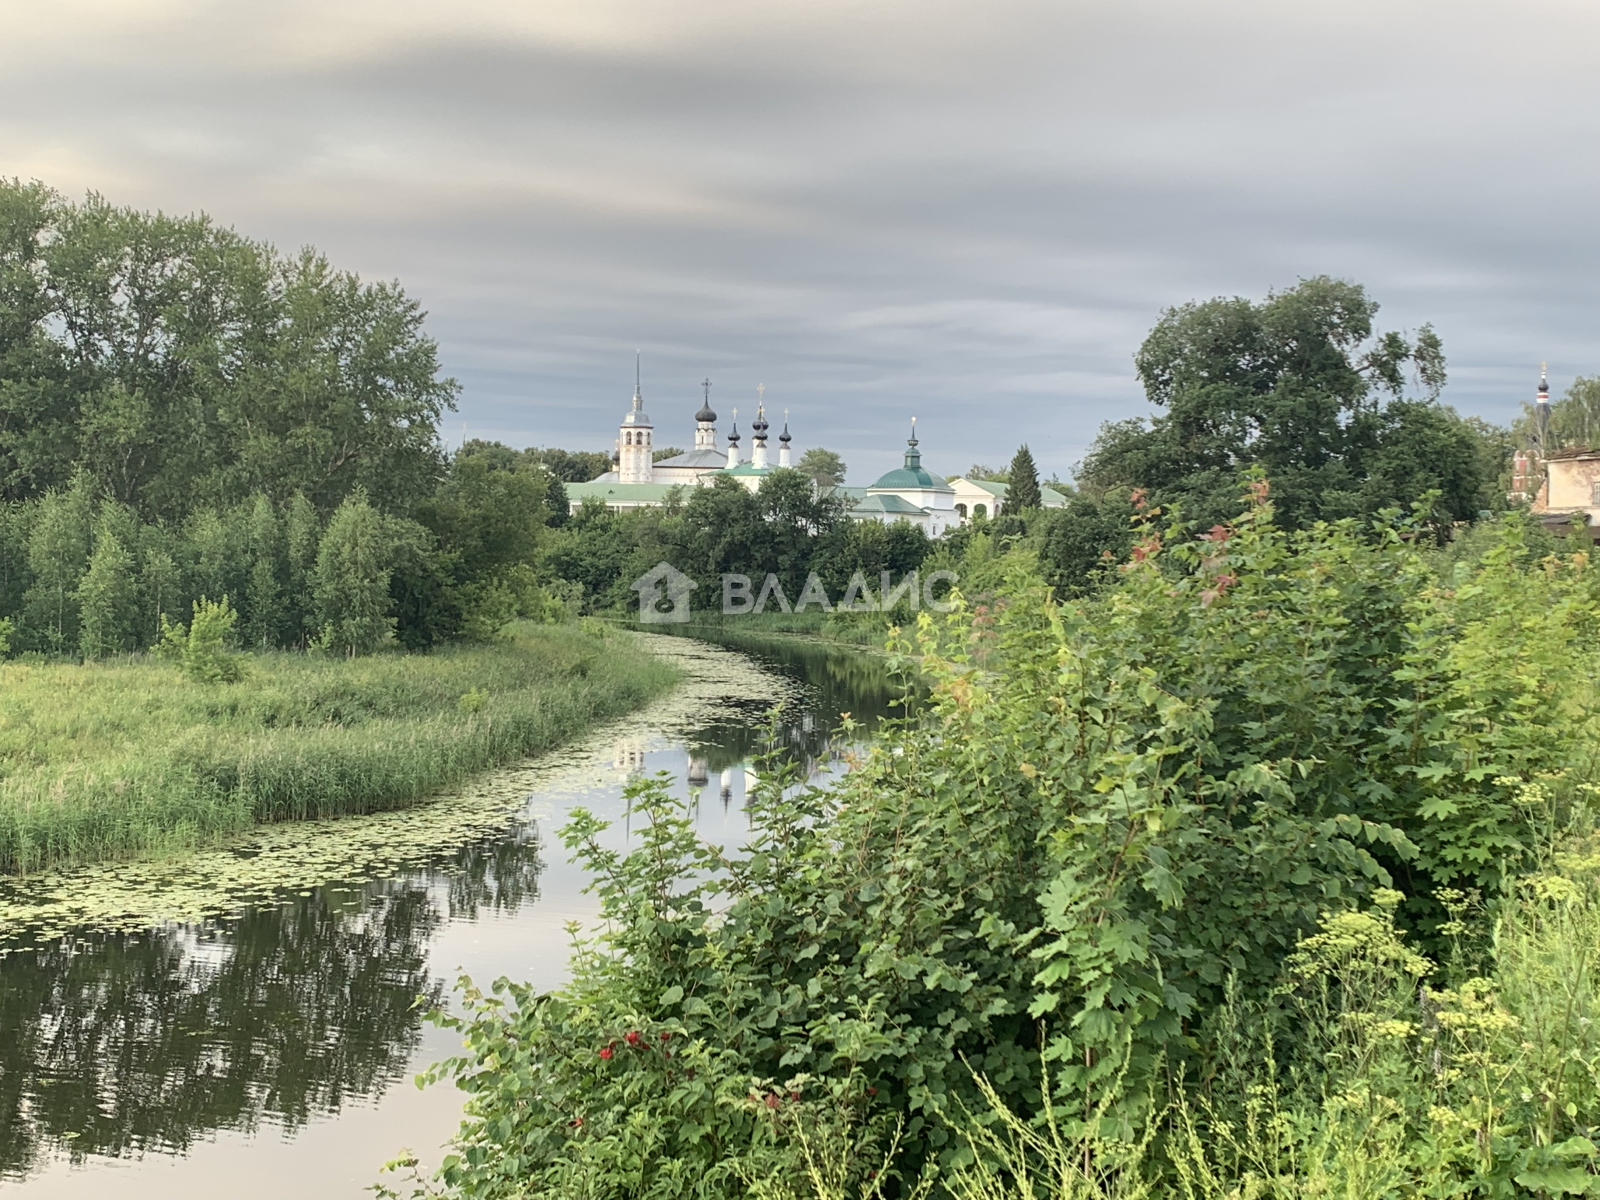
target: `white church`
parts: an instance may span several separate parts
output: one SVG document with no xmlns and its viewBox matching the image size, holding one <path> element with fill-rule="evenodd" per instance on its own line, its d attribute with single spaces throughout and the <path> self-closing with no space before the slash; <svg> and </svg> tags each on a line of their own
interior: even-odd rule
<svg viewBox="0 0 1600 1200">
<path fill-rule="evenodd" d="M 704 381 L 705 397 L 695 416 L 694 449 L 657 462 L 653 460 L 653 425 L 644 408 L 638 376 L 631 407 L 621 422 L 613 456 L 613 469 L 585 484 L 568 484 L 567 491 L 572 505 L 597 502 L 614 511 L 663 506 L 675 489 L 704 486 L 725 475 L 754 492 L 773 470 L 793 467 L 787 409 L 774 463 L 769 456 L 769 428 L 764 409 L 764 388 L 759 388 L 756 416 L 751 425 L 751 458 L 742 459 L 736 409 L 725 449 L 718 446 L 717 415 L 709 404 L 710 380 Z M 987 481 L 947 480 L 922 468 L 914 419 L 902 466 L 885 474 L 868 488 L 843 486 L 837 490 L 849 504 L 849 516 L 854 520 L 907 521 L 934 537 L 973 518 L 999 515 L 1004 509 L 1007 484 Z M 1060 507 L 1066 499 L 1052 489 L 1040 488 L 1046 507 Z"/>
</svg>

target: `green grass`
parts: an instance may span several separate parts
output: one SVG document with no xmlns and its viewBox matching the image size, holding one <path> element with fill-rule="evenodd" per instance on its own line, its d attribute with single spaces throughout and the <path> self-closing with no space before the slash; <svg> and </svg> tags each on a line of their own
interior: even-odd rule
<svg viewBox="0 0 1600 1200">
<path fill-rule="evenodd" d="M 677 671 L 625 638 L 570 626 L 522 626 L 508 643 L 418 655 L 384 654 L 352 661 L 282 653 L 251 656 L 249 677 L 234 684 L 201 684 L 150 658 L 84 665 L 0 662 L 0 872 L 23 873 L 54 865 L 183 850 L 265 822 L 357 814 L 406 806 L 460 782 L 473 773 L 549 749 L 592 725 L 635 708 L 676 682 Z"/>
</svg>

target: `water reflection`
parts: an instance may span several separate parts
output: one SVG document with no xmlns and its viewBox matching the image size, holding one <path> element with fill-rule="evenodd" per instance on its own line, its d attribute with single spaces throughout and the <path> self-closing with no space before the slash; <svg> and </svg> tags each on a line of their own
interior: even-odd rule
<svg viewBox="0 0 1600 1200">
<path fill-rule="evenodd" d="M 726 799 L 738 769 L 763 753 L 776 750 L 780 761 L 798 767 L 803 777 L 809 777 L 835 761 L 840 750 L 839 718 L 846 713 L 867 734 L 882 721 L 902 717 L 915 709 L 921 692 L 897 671 L 886 657 L 798 638 L 744 636 L 723 627 L 710 632 L 690 627 L 679 636 L 711 639 L 746 655 L 779 674 L 805 685 L 805 704 L 789 706 L 779 713 L 775 746 L 770 739 L 771 706 L 754 701 L 731 706 L 727 717 L 688 736 L 692 772 L 697 768 L 705 783 L 689 778 L 690 786 L 705 786 L 714 773 Z"/>
<path fill-rule="evenodd" d="M 538 897 L 539 849 L 531 830 L 521 828 L 492 843 L 465 847 L 435 870 L 358 886 L 328 885 L 290 903 L 259 907 L 234 920 L 139 934 L 90 935 L 12 951 L 0 969 L 0 1173 L 23 1175 L 47 1153 L 118 1156 L 149 1150 L 181 1152 L 216 1129 L 255 1130 L 265 1119 L 291 1132 L 315 1116 L 336 1113 L 352 1098 L 372 1099 L 405 1074 L 422 1032 L 418 995 L 438 1001 L 444 986 L 429 970 L 427 945 L 444 920 L 475 918 L 480 910 L 512 911 Z"/>
<path fill-rule="evenodd" d="M 336 1119 L 347 1107 L 379 1105 L 388 1090 L 438 1054 L 424 1050 L 421 996 L 438 1003 L 455 962 L 429 961 L 445 927 L 471 927 L 494 918 L 523 946 L 569 915 L 584 881 L 558 859 L 554 896 L 542 897 L 539 828 L 524 814 L 497 833 L 387 880 L 311 887 L 224 919 L 134 933 L 81 933 L 36 944 L 11 944 L 0 958 L 0 1176 L 25 1193 L 61 1176 L 51 1164 L 187 1154 L 218 1131 L 295 1133 L 311 1121 Z M 707 688 L 704 676 L 685 689 L 715 696 L 699 719 L 663 727 L 628 721 L 587 761 L 588 792 L 531 792 L 528 807 L 555 816 L 563 803 L 619 797 L 625 775 L 657 768 L 674 751 L 689 795 L 721 792 L 724 810 L 743 798 L 750 759 L 771 747 L 808 773 L 829 767 L 841 751 L 838 714 L 848 712 L 866 727 L 898 713 L 901 690 L 884 659 L 798 643 L 718 637 L 762 668 L 739 689 Z M 192 1195 L 230 1190 L 224 1179 L 186 1181 Z M 524 971 L 525 950 L 490 973 Z M 741 660 L 724 654 L 707 662 L 724 670 Z M 787 699 L 778 725 L 770 725 L 772 703 Z M 453 1121 L 438 1128 L 438 1142 L 453 1131 Z M 362 1173 L 370 1181 L 383 1153 Z M 599 778 L 609 757 L 612 779 Z"/>
</svg>

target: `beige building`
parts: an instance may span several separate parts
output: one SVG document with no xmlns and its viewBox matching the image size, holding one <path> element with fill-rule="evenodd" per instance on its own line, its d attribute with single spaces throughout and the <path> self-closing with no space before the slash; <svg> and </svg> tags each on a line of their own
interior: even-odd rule
<svg viewBox="0 0 1600 1200">
<path fill-rule="evenodd" d="M 1570 449 L 1552 452 L 1544 463 L 1544 479 L 1530 507 L 1533 512 L 1540 514 L 1545 525 L 1558 528 L 1575 526 L 1600 527 L 1600 450 Z"/>
</svg>

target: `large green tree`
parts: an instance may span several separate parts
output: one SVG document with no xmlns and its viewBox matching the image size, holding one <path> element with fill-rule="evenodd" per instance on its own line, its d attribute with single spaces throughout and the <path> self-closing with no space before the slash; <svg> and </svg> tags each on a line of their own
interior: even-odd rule
<svg viewBox="0 0 1600 1200">
<path fill-rule="evenodd" d="M 1358 284 L 1318 276 L 1256 302 L 1236 297 L 1186 304 L 1165 313 L 1135 355 L 1138 374 L 1159 416 L 1106 425 L 1083 465 L 1079 478 L 1096 494 L 1138 486 L 1201 521 L 1221 520 L 1238 512 L 1238 474 L 1252 464 L 1264 467 L 1271 481 L 1278 520 L 1289 527 L 1365 513 L 1439 490 L 1442 520 L 1469 520 L 1485 505 L 1494 481 L 1487 479 L 1475 429 L 1437 402 L 1447 374 L 1441 344 L 1430 326 L 1423 325 L 1413 338 L 1374 328 L 1378 306 Z"/>
<path fill-rule="evenodd" d="M 199 216 L 173 217 L 114 207 L 96 195 L 74 205 L 39 184 L 0 181 L 0 499 L 32 498 L 85 470 L 110 498 L 134 506 L 147 517 L 181 519 L 200 505 L 229 506 L 261 492 L 280 506 L 298 491 L 327 514 L 358 486 L 384 508 L 405 508 L 430 491 L 442 465 L 435 438 L 438 418 L 453 402 L 457 385 L 440 374 L 435 343 L 423 334 L 421 308 L 394 283 L 366 283 L 309 250 L 288 257 Z"/>
</svg>

